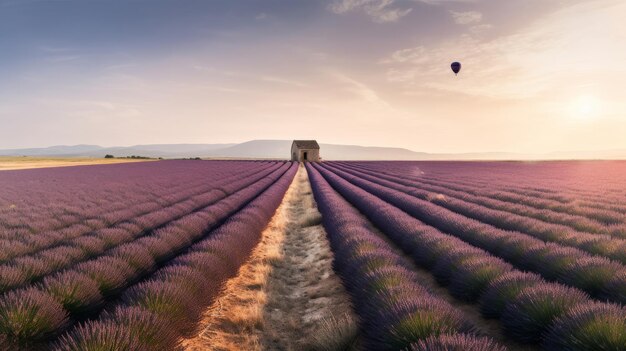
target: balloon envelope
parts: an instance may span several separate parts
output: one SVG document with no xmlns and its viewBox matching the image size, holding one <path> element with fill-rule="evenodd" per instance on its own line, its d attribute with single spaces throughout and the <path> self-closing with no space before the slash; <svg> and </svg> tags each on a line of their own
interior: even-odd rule
<svg viewBox="0 0 626 351">
<path fill-rule="evenodd" d="M 461 63 L 459 62 L 454 62 L 451 64 L 451 68 L 455 75 L 459 73 L 461 69 Z"/>
</svg>

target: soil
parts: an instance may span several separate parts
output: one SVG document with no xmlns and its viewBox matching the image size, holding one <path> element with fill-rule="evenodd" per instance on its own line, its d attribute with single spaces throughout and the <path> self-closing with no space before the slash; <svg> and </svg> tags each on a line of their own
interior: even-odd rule
<svg viewBox="0 0 626 351">
<path fill-rule="evenodd" d="M 311 190 L 305 168 L 301 167 L 269 226 L 263 233 L 261 242 L 254 251 L 249 261 L 240 270 L 239 275 L 228 282 L 224 293 L 207 311 L 203 321 L 204 329 L 197 337 L 184 341 L 184 348 L 189 351 L 212 350 L 297 350 L 316 349 L 316 330 L 327 328 L 329 321 L 340 320 L 344 323 L 356 323 L 350 303 L 349 297 L 331 266 L 333 257 Z"/>
</svg>

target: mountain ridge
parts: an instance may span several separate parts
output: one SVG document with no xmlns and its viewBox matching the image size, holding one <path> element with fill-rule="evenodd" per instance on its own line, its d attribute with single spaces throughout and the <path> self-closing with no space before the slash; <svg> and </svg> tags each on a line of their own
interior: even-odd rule
<svg viewBox="0 0 626 351">
<path fill-rule="evenodd" d="M 175 158 L 195 157 L 212 158 L 252 158 L 285 159 L 289 157 L 292 140 L 253 140 L 240 143 L 226 143 L 204 144 L 195 143 L 177 144 L 144 144 L 129 146 L 104 147 L 97 145 L 84 144 L 74 145 L 58 145 L 40 148 L 8 149 L 0 150 L 0 156 L 43 156 L 66 157 L 103 157 L 108 154 L 121 157 L 134 155 L 152 157 Z M 626 159 L 626 150 L 581 151 L 551 152 L 543 154 L 529 154 L 505 152 L 433 153 L 419 152 L 403 148 L 320 143 L 322 158 L 330 160 L 542 160 L 595 159 Z"/>
</svg>

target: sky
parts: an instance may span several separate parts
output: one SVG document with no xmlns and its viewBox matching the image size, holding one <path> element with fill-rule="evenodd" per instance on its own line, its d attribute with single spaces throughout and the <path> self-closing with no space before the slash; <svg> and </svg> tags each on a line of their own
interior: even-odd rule
<svg viewBox="0 0 626 351">
<path fill-rule="evenodd" d="M 484 152 L 489 151 L 535 153 L 558 151 L 626 149 L 626 0 L 211 0 L 0 0 L 0 148 L 43 147 L 53 145 L 95 144 L 109 146 L 157 143 L 227 143 L 259 139 L 314 139 L 328 143 L 403 147 L 422 152 Z M 463 68 L 457 77 L 449 70 L 452 61 L 461 61 Z"/>
</svg>

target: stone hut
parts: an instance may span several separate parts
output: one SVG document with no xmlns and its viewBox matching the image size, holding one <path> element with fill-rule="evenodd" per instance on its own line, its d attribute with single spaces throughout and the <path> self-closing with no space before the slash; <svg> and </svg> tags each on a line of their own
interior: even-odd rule
<svg viewBox="0 0 626 351">
<path fill-rule="evenodd" d="M 316 140 L 294 140 L 292 144 L 291 151 L 291 161 L 308 162 L 320 162 L 320 147 Z"/>
</svg>

